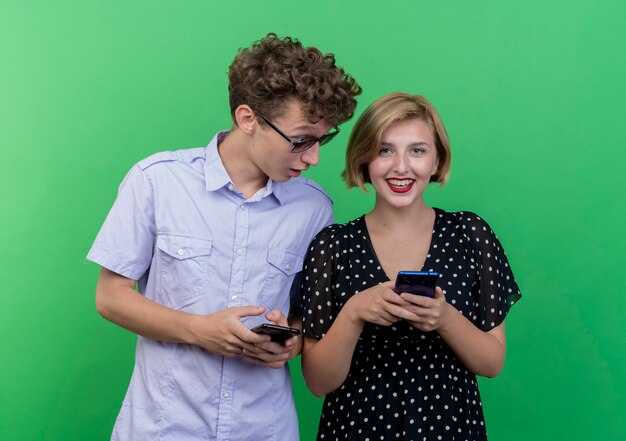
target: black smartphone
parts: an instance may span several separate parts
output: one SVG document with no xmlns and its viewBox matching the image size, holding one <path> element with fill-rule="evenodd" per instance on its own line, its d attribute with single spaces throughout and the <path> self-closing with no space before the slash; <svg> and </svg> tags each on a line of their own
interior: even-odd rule
<svg viewBox="0 0 626 441">
<path fill-rule="evenodd" d="M 434 296 L 438 278 L 439 278 L 439 273 L 433 272 L 399 271 L 397 275 L 394 291 L 399 294 L 402 293 L 407 293 L 421 295 L 430 297 Z"/>
<path fill-rule="evenodd" d="M 300 334 L 300 330 L 296 328 L 289 327 L 277 325 L 269 323 L 264 323 L 251 329 L 252 331 L 256 333 L 270 336 L 272 341 L 282 343 L 286 340 L 292 337 L 296 336 Z"/>
</svg>

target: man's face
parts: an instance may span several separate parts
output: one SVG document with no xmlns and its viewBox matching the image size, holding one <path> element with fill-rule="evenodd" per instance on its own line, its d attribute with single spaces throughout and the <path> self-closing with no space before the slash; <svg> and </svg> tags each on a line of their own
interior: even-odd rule
<svg viewBox="0 0 626 441">
<path fill-rule="evenodd" d="M 291 153 L 292 145 L 275 130 L 267 124 L 259 125 L 254 137 L 254 145 L 251 150 L 252 160 L 256 167 L 271 179 L 278 182 L 283 182 L 298 176 L 310 167 L 319 164 L 319 143 L 314 144 L 310 149 L 300 153 Z M 285 102 L 284 111 L 281 115 L 274 118 L 271 122 L 283 133 L 288 137 L 294 140 L 301 138 L 319 138 L 330 130 L 331 125 L 324 120 L 313 123 L 307 120 L 302 112 L 300 102 L 293 99 Z"/>
</svg>

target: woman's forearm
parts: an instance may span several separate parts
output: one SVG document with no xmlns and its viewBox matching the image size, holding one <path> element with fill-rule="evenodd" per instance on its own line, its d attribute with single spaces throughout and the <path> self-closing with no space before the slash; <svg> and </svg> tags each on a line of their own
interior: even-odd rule
<svg viewBox="0 0 626 441">
<path fill-rule="evenodd" d="M 480 330 L 451 305 L 448 305 L 448 317 L 443 326 L 437 330 L 439 334 L 468 369 L 474 374 L 492 378 L 498 375 L 503 367 L 506 349 L 506 341 L 503 323 L 487 332 Z"/>
<path fill-rule="evenodd" d="M 309 338 L 305 338 L 302 354 L 302 372 L 309 389 L 315 396 L 323 396 L 338 388 L 345 381 L 351 365 L 353 353 L 362 330 L 364 322 L 351 313 L 348 301 L 338 315 L 327 334 L 319 341 Z"/>
</svg>

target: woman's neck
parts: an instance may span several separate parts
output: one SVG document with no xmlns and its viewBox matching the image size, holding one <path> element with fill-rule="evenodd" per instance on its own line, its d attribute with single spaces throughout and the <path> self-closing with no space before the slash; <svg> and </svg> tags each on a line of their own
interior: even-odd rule
<svg viewBox="0 0 626 441">
<path fill-rule="evenodd" d="M 419 232 L 425 228 L 429 228 L 432 224 L 434 216 L 434 210 L 430 207 L 426 206 L 423 202 L 410 205 L 410 206 L 398 208 L 390 207 L 377 201 L 373 209 L 365 216 L 369 230 L 379 234 L 385 234 L 385 232 L 408 232 L 412 231 Z"/>
<path fill-rule="evenodd" d="M 430 246 L 435 219 L 435 211 L 422 203 L 404 207 L 400 209 L 377 204 L 371 212 L 366 215 L 365 221 L 372 245 L 380 264 L 390 280 L 394 280 L 398 271 L 405 270 L 421 270 L 425 264 Z"/>
</svg>

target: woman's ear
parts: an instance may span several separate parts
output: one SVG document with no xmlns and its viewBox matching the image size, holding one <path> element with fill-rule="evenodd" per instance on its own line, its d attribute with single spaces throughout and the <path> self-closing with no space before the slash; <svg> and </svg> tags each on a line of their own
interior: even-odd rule
<svg viewBox="0 0 626 441">
<path fill-rule="evenodd" d="M 234 115 L 236 124 L 244 133 L 249 134 L 253 133 L 257 124 L 256 114 L 254 112 L 251 107 L 245 104 L 242 104 L 236 108 Z"/>
</svg>

